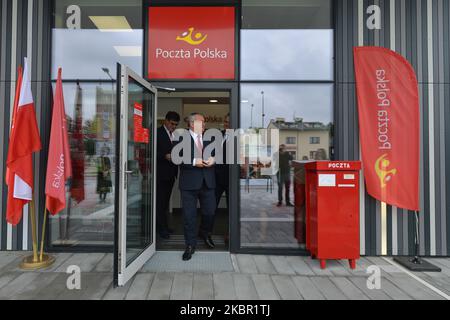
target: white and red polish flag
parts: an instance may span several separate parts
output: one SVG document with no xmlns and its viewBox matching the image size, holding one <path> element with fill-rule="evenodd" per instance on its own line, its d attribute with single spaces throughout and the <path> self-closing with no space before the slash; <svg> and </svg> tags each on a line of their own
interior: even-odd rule
<svg viewBox="0 0 450 320">
<path fill-rule="evenodd" d="M 52 119 L 47 169 L 45 195 L 46 193 L 46 209 L 54 216 L 66 207 L 66 191 L 65 187 L 67 179 L 71 178 L 72 172 L 70 154 L 70 149 L 68 140 L 67 125 L 61 75 L 63 71 L 59 67 L 57 80 L 54 95 Z"/>
<path fill-rule="evenodd" d="M 7 171 L 6 176 L 8 188 L 7 209 L 7 221 L 13 225 L 17 225 L 20 221 L 22 217 L 22 210 L 24 205 L 32 200 L 33 192 L 33 174 L 32 153 L 41 150 L 41 144 L 38 126 L 37 125 L 33 99 L 31 89 L 30 73 L 26 57 L 25 59 L 23 79 L 20 79 L 20 68 L 13 113 L 13 120 L 11 130 L 7 160 Z"/>
</svg>

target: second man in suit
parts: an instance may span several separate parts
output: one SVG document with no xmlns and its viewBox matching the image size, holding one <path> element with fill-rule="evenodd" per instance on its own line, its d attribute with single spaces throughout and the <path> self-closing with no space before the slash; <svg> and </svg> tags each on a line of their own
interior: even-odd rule
<svg viewBox="0 0 450 320">
<path fill-rule="evenodd" d="M 172 163 L 171 154 L 174 143 L 173 138 L 173 133 L 179 124 L 180 118 L 178 113 L 171 111 L 166 114 L 164 123 L 157 131 L 157 187 L 156 208 L 157 212 L 156 217 L 156 225 L 159 236 L 164 239 L 169 239 L 172 231 L 168 226 L 167 211 L 168 213 L 170 199 L 174 183 L 178 174 L 178 167 Z"/>
</svg>

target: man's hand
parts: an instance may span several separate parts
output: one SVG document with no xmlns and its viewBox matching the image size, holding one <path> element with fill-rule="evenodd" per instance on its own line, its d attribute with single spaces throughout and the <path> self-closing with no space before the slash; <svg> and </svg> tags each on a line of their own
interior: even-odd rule
<svg viewBox="0 0 450 320">
<path fill-rule="evenodd" d="M 171 162 L 171 154 L 166 154 L 165 157 L 166 160 L 170 162 Z"/>
<path fill-rule="evenodd" d="M 208 168 L 213 166 L 215 163 L 215 158 L 211 157 L 206 161 L 203 161 L 204 166 Z"/>
<path fill-rule="evenodd" d="M 202 159 L 198 158 L 196 158 L 195 160 L 194 158 L 195 167 L 201 168 L 205 167 L 204 162 Z"/>
</svg>

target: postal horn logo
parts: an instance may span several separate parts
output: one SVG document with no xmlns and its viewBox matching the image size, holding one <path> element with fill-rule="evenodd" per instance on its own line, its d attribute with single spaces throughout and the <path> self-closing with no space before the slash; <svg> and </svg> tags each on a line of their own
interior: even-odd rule
<svg viewBox="0 0 450 320">
<path fill-rule="evenodd" d="M 387 159 L 388 154 L 385 154 L 380 157 L 377 160 L 375 164 L 375 169 L 376 173 L 380 180 L 381 189 L 386 187 L 388 182 L 391 181 L 392 177 L 397 174 L 397 169 L 389 169 L 390 163 L 391 165 L 390 160 Z"/>
<path fill-rule="evenodd" d="M 199 32 L 195 32 L 195 35 L 194 32 L 194 27 L 190 27 L 190 28 L 179 36 L 176 37 L 176 41 L 183 41 L 189 44 L 194 45 L 199 45 L 203 43 L 206 39 L 207 38 L 207 34 L 203 35 L 203 34 Z"/>
</svg>

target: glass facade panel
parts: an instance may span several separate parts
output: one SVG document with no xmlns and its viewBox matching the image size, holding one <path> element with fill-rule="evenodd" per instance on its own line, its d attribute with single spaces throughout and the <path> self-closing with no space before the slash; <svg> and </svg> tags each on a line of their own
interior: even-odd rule
<svg viewBox="0 0 450 320">
<path fill-rule="evenodd" d="M 253 130 L 260 133 L 265 129 L 269 129 L 268 134 L 271 138 L 271 149 L 269 154 L 260 151 L 260 145 L 252 146 L 241 152 L 240 187 L 240 207 L 241 247 L 248 248 L 298 248 L 304 246 L 304 233 L 296 237 L 296 222 L 304 223 L 304 218 L 294 214 L 294 178 L 292 161 L 299 160 L 329 159 L 332 152 L 333 84 L 274 84 L 241 84 L 241 93 L 240 128 Z M 320 143 L 312 145 L 310 143 L 312 137 L 320 137 Z M 295 144 L 286 144 L 287 140 Z"/>
<path fill-rule="evenodd" d="M 333 43 L 333 30 L 241 30 L 241 80 L 333 80 L 333 52 L 334 48 Z"/>
<path fill-rule="evenodd" d="M 114 237 L 114 204 L 116 133 L 116 66 L 118 62 L 123 63 L 135 70 L 138 74 L 142 74 L 143 66 L 143 29 L 142 0 L 123 1 L 117 0 L 56 0 L 54 4 L 54 26 L 52 30 L 52 79 L 56 79 L 58 67 L 62 67 L 66 113 L 68 118 L 73 176 L 67 197 L 68 201 L 67 209 L 57 216 L 50 218 L 50 242 L 52 246 L 112 246 Z"/>
<path fill-rule="evenodd" d="M 332 0 L 242 0 L 242 29 L 332 29 Z"/>
<path fill-rule="evenodd" d="M 254 80 L 299 80 L 303 81 L 314 80 L 332 81 L 334 77 L 333 65 L 334 45 L 332 25 L 332 4 L 330 0 L 268 0 L 264 1 L 250 0 L 242 0 L 242 9 L 241 52 L 240 51 L 241 80 L 249 81 Z"/>
<path fill-rule="evenodd" d="M 151 167 L 154 156 L 152 153 L 152 133 L 155 119 L 152 116 L 152 111 L 155 106 L 154 95 L 139 83 L 130 77 L 128 91 L 128 133 L 127 160 L 127 169 L 129 172 L 126 177 L 127 209 L 126 245 L 127 251 L 127 266 L 136 259 L 152 242 L 152 237 L 153 227 L 152 223 L 153 207 L 152 203 L 153 187 L 152 182 L 154 173 Z"/>
<path fill-rule="evenodd" d="M 115 70 L 117 62 L 125 64 L 141 75 L 143 59 L 143 34 L 142 1 L 136 0 L 127 1 L 111 0 L 95 0 L 91 1 L 85 0 L 59 0 L 54 2 L 55 6 L 55 16 L 54 27 L 52 31 L 52 78 L 56 79 L 58 67 L 63 67 L 63 79 L 108 79 L 117 77 L 114 71 L 108 74 L 104 69 Z"/>
<path fill-rule="evenodd" d="M 73 174 L 67 196 L 67 208 L 56 216 L 50 216 L 50 243 L 54 246 L 73 246 L 77 245 L 92 246 L 112 245 L 114 237 L 114 196 L 115 176 L 116 118 L 115 87 L 113 83 L 69 83 L 63 83 L 65 103 L 65 108 L 68 121 L 68 130 Z"/>
</svg>

